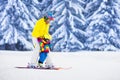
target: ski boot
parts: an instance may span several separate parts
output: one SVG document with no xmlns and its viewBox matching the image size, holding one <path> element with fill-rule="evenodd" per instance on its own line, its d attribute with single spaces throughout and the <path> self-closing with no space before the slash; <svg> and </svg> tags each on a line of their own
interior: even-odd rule
<svg viewBox="0 0 120 80">
<path fill-rule="evenodd" d="M 55 67 L 54 66 L 53 64 L 45 64 L 45 68 L 51 69 Z"/>
<path fill-rule="evenodd" d="M 42 63 L 38 63 L 38 67 L 37 65 L 38 68 L 43 68 L 43 64 Z"/>
<path fill-rule="evenodd" d="M 28 63 L 27 67 L 30 68 L 36 68 L 35 64 Z"/>
</svg>

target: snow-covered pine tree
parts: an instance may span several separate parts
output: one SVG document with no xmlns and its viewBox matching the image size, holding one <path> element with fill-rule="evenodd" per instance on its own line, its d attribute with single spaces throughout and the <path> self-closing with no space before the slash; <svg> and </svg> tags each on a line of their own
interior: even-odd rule
<svg viewBox="0 0 120 80">
<path fill-rule="evenodd" d="M 109 32 L 109 40 L 111 44 L 112 45 L 117 48 L 120 49 L 120 13 L 119 15 L 120 11 L 120 1 L 118 0 L 111 0 L 109 1 L 111 8 L 111 12 L 110 12 L 112 15 L 112 19 L 110 25 L 111 28 Z"/>
<path fill-rule="evenodd" d="M 4 8 L 3 13 L 4 11 L 3 15 L 1 12 L 2 19 L 1 17 L 1 30 L 3 35 L 2 37 L 2 41 L 1 41 L 4 45 L 4 49 L 7 50 L 28 50 L 32 49 L 32 45 L 30 39 L 31 41 L 30 33 L 31 35 L 31 30 L 34 24 L 35 18 L 32 16 L 31 15 L 28 9 L 23 2 L 20 1 L 22 0 L 8 0 Z"/>
<path fill-rule="evenodd" d="M 7 0 L 2 0 L 4 1 L 0 1 L 0 49 L 4 49 L 5 48 L 3 36 L 5 34 L 2 32 L 6 30 L 5 27 L 2 27 L 1 23 L 3 20 L 5 15 L 6 15 L 4 10 L 5 6 L 6 8 Z M 4 26 L 6 25 L 4 24 L 3 24 Z"/>
<path fill-rule="evenodd" d="M 52 11 L 56 13 L 54 14 L 55 20 L 53 24 L 53 28 L 52 26 L 51 29 L 53 32 L 52 34 L 53 38 L 52 42 L 53 46 L 53 50 L 56 51 L 76 51 L 80 50 L 84 48 L 84 40 L 86 37 L 86 33 L 84 32 L 85 26 L 84 28 L 85 21 L 84 17 L 82 13 L 83 9 L 83 6 L 80 4 L 83 4 L 83 2 L 79 0 L 53 0 L 52 7 Z"/>
<path fill-rule="evenodd" d="M 115 50 L 120 49 L 120 13 L 120 9 L 119 11 L 120 5 L 120 1 L 118 0 L 46 0 L 4 0 L 0 1 L 0 49 L 19 50 L 30 50 L 32 47 L 31 36 L 31 32 L 33 28 L 36 21 L 37 20 L 43 16 L 47 11 L 53 11 L 54 13 L 55 20 L 52 24 L 50 30 L 51 35 L 52 34 L 53 38 L 52 43 L 53 51 L 68 51 L 89 50 Z"/>
<path fill-rule="evenodd" d="M 35 14 L 39 13 L 39 12 L 35 10 L 37 9 L 35 8 L 31 8 L 31 10 L 28 9 L 24 3 L 20 0 L 5 0 L 2 2 L 0 2 L 1 3 L 1 7 L 0 8 L 1 8 L 0 17 L 1 15 L 0 24 L 1 22 L 0 27 L 1 27 L 0 30 L 2 32 L 0 41 L 1 47 L 0 47 L 1 49 L 10 50 L 30 50 L 32 49 L 31 36 L 31 32 L 32 28 L 34 25 L 35 20 L 36 20 L 34 16 L 32 16 L 32 11 L 36 11 L 36 13 Z"/>
<path fill-rule="evenodd" d="M 117 22 L 116 21 L 116 19 L 120 20 L 119 19 L 117 16 L 120 16 L 118 15 L 116 16 L 116 12 L 118 11 L 115 11 L 115 8 L 117 8 L 120 6 L 114 7 L 113 6 L 114 4 L 118 4 L 116 3 L 112 3 L 115 1 L 111 0 L 93 0 L 86 5 L 87 21 L 86 23 L 88 23 L 87 26 L 88 26 L 86 30 L 87 33 L 88 31 L 89 37 L 88 39 L 87 39 L 85 44 L 88 50 L 98 50 L 102 51 L 103 49 L 103 51 L 108 50 L 118 50 L 116 49 L 120 48 L 120 44 L 117 44 L 117 47 L 116 44 L 115 45 L 116 41 L 115 39 L 117 39 L 117 42 L 119 41 L 120 37 L 117 35 L 120 33 L 116 32 L 120 30 L 117 30 L 118 25 L 120 26 L 119 22 Z M 117 23 L 117 25 L 115 28 L 116 23 Z M 93 5 L 94 4 L 96 5 Z"/>
<path fill-rule="evenodd" d="M 0 38 L 0 49 L 7 50 L 31 50 L 33 46 L 32 45 L 31 36 L 31 32 L 34 26 L 36 21 L 43 16 L 46 11 L 47 13 L 47 9 L 48 11 L 50 7 L 49 7 L 51 4 L 51 0 L 48 0 L 46 3 L 46 0 L 3 0 L 1 1 L 0 2 L 0 24 L 1 22 L 0 27 L 0 33 L 1 31 Z"/>
</svg>

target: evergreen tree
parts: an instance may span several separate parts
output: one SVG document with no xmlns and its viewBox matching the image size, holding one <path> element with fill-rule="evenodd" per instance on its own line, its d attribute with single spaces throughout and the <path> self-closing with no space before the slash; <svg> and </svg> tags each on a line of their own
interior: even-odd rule
<svg viewBox="0 0 120 80">
<path fill-rule="evenodd" d="M 0 15 L 1 17 L 0 21 L 1 25 L 0 23 L 0 30 L 2 33 L 0 35 L 0 49 L 11 50 L 32 50 L 32 45 L 33 47 L 32 43 L 31 38 L 31 32 L 34 26 L 36 21 L 43 16 L 45 12 L 46 12 L 48 8 L 49 10 L 49 6 L 51 2 L 51 0 L 48 0 L 46 3 L 46 0 L 37 1 L 37 0 L 36 1 L 30 0 L 5 0 L 0 2 Z"/>
<path fill-rule="evenodd" d="M 54 17 L 55 17 L 55 21 L 54 22 L 53 27 L 51 27 L 53 39 L 52 42 L 54 51 L 74 51 L 79 50 L 83 48 L 84 48 L 84 44 L 83 44 L 86 34 L 84 31 L 85 27 L 84 28 L 85 21 L 84 17 L 82 13 L 83 7 L 81 5 L 82 1 L 81 3 L 79 0 L 53 0 L 53 5 L 51 10 L 54 12 L 55 12 Z"/>
<path fill-rule="evenodd" d="M 89 51 L 90 50 L 101 50 L 99 51 L 104 50 L 118 50 L 116 49 L 120 48 L 120 44 L 119 47 L 117 44 L 117 46 L 113 43 L 117 42 L 113 39 L 113 37 L 117 39 L 118 39 L 116 35 L 119 33 L 116 32 L 116 28 L 114 26 L 116 22 L 115 20 L 115 16 L 117 18 L 116 14 L 115 13 L 115 9 L 113 8 L 113 4 L 115 4 L 111 1 L 113 0 L 102 0 L 98 2 L 97 0 L 95 2 L 95 0 L 91 2 L 89 2 L 91 3 L 87 5 L 89 5 L 88 8 L 89 6 L 88 12 L 89 10 L 93 10 L 90 14 L 90 15 L 87 20 L 88 26 L 86 30 L 86 33 L 88 30 L 89 37 L 86 41 L 86 43 L 85 44 Z M 90 7 L 94 5 L 91 4 L 95 4 L 97 5 L 93 7 L 95 8 Z M 117 34 L 113 36 L 111 34 Z"/>
<path fill-rule="evenodd" d="M 52 50 L 55 51 L 69 51 L 90 50 L 116 50 L 120 49 L 120 13 L 120 1 L 118 0 L 46 0 L 4 0 L 0 1 L 0 49 L 11 50 L 31 50 L 33 46 L 32 43 L 31 36 L 31 32 L 35 24 L 35 22 L 46 14 L 46 12 L 51 11 L 54 13 L 54 17 L 55 19 L 50 28 L 50 33 L 51 33 L 53 37 L 52 42 Z"/>
</svg>

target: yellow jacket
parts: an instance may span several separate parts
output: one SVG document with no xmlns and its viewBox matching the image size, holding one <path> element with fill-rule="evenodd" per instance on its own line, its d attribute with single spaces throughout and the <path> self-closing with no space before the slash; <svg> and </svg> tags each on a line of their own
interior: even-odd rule
<svg viewBox="0 0 120 80">
<path fill-rule="evenodd" d="M 41 38 L 46 38 L 51 40 L 52 37 L 51 36 L 49 33 L 49 30 L 50 24 L 46 24 L 45 20 L 43 19 L 45 18 L 40 18 L 42 19 L 39 19 L 36 23 L 32 32 L 32 36 L 38 38 L 38 37 Z"/>
</svg>

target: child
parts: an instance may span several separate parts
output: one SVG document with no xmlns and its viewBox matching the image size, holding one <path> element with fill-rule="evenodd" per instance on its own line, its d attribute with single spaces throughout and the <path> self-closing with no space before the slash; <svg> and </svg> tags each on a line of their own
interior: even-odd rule
<svg viewBox="0 0 120 80">
<path fill-rule="evenodd" d="M 43 67 L 43 64 L 46 59 L 47 56 L 50 50 L 50 40 L 46 38 L 37 38 L 38 41 L 40 46 L 40 50 L 38 62 L 38 67 Z M 49 67 L 53 67 L 53 65 L 51 66 L 46 66 Z"/>
</svg>

